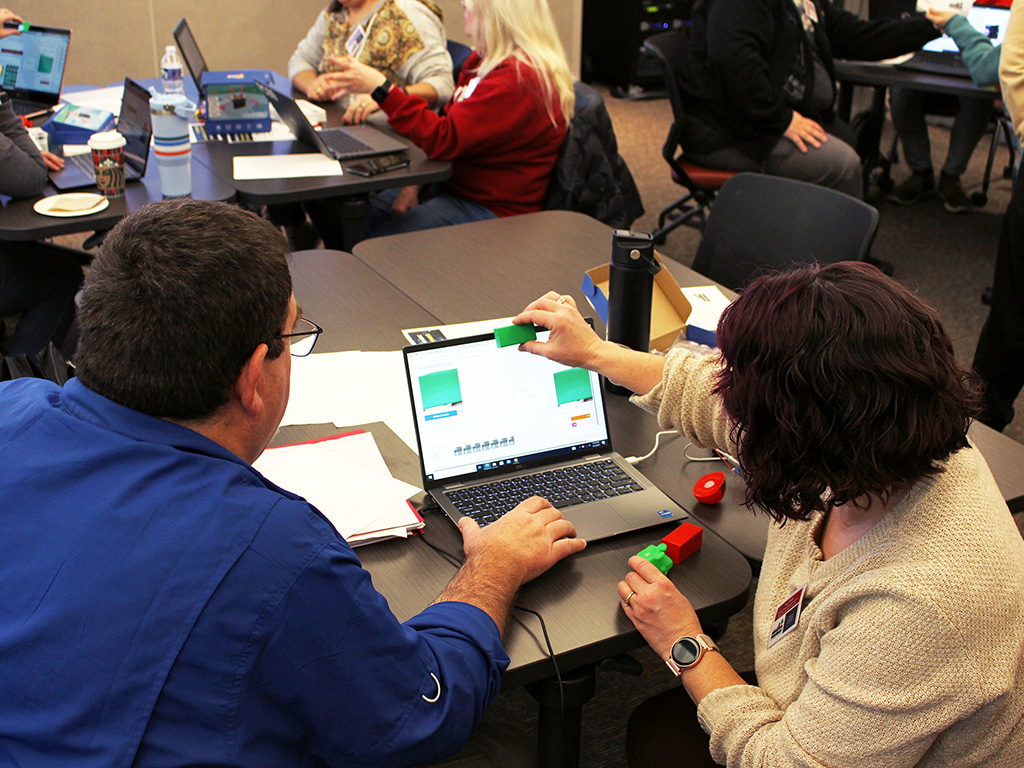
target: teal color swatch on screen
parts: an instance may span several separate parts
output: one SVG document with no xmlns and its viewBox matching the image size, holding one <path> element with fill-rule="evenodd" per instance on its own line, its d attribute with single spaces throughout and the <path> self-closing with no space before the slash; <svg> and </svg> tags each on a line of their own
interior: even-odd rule
<svg viewBox="0 0 1024 768">
<path fill-rule="evenodd" d="M 559 371 L 553 375 L 557 400 L 559 406 L 567 403 L 591 399 L 593 395 L 590 375 L 587 370 L 580 368 L 573 368 L 563 371 Z"/>
<path fill-rule="evenodd" d="M 419 383 L 424 410 L 440 406 L 457 404 L 462 402 L 461 392 L 457 368 L 422 375 L 419 379 Z"/>
</svg>

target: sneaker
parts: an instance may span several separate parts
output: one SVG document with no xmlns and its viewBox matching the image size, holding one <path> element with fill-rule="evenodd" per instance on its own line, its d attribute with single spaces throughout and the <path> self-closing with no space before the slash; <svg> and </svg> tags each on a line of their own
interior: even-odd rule
<svg viewBox="0 0 1024 768">
<path fill-rule="evenodd" d="M 970 200 L 963 190 L 959 177 L 949 176 L 943 173 L 939 176 L 938 193 L 944 204 L 946 210 L 953 213 L 960 213 L 969 212 L 973 210 Z"/>
<path fill-rule="evenodd" d="M 934 174 L 930 171 L 926 172 L 913 171 L 911 175 L 888 196 L 889 201 L 901 205 L 908 205 L 916 203 L 921 199 L 935 190 Z"/>
</svg>

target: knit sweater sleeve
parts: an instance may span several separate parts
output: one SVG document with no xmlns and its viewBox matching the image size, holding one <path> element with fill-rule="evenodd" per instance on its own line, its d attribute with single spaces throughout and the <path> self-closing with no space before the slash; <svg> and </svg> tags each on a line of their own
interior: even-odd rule
<svg viewBox="0 0 1024 768">
<path fill-rule="evenodd" d="M 323 53 L 323 46 L 327 25 L 327 15 L 321 11 L 316 21 L 307 34 L 299 44 L 289 60 L 288 67 L 288 78 L 292 79 L 301 72 L 311 70 L 319 74 Z"/>
<path fill-rule="evenodd" d="M 0 194 L 16 197 L 28 197 L 41 193 L 47 181 L 47 171 L 42 156 L 13 110 L 10 101 L 5 98 L 0 106 Z"/>
<path fill-rule="evenodd" d="M 974 28 L 963 16 L 956 15 L 945 25 L 945 33 L 952 38 L 960 50 L 962 60 L 974 83 L 980 87 L 999 85 L 999 63 L 1001 46 L 994 46 L 989 38 Z"/>
<path fill-rule="evenodd" d="M 722 359 L 717 353 L 702 357 L 695 356 L 685 350 L 678 349 L 668 352 L 662 381 L 647 395 L 633 396 L 632 402 L 651 413 L 657 415 L 661 428 L 679 430 L 693 443 L 702 447 L 718 448 L 735 456 L 736 449 L 731 437 L 732 423 L 726 415 L 720 398 L 712 394 L 715 379 L 722 366 Z"/>
<path fill-rule="evenodd" d="M 699 722 L 710 735 L 711 757 L 730 768 L 742 768 L 771 765 L 775 768 L 883 768 L 915 767 L 938 735 L 981 706 L 983 695 L 972 678 L 982 660 L 970 657 L 970 645 L 939 607 L 914 592 L 913 584 L 901 587 L 881 585 L 867 588 L 855 599 L 847 599 L 839 624 L 819 638 L 819 654 L 787 672 L 794 681 L 806 673 L 806 681 L 796 700 L 784 710 L 761 687 L 739 686 L 720 689 L 707 695 L 698 706 Z M 780 642 L 808 642 L 797 633 Z M 759 677 L 766 674 L 759 664 Z"/>
<path fill-rule="evenodd" d="M 1015 133 L 1020 138 L 1024 133 L 1024 0 L 1014 0 L 1013 3 L 1001 52 L 999 74 L 1003 100 L 1014 124 Z"/>
</svg>

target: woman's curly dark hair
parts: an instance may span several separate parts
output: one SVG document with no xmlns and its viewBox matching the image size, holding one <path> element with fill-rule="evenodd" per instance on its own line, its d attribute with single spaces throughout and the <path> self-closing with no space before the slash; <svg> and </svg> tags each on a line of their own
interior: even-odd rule
<svg viewBox="0 0 1024 768">
<path fill-rule="evenodd" d="M 814 513 L 847 503 L 862 504 L 869 493 L 885 498 L 894 489 L 942 471 L 939 463 L 967 444 L 966 431 L 980 404 L 980 387 L 973 373 L 957 365 L 953 348 L 934 311 L 910 291 L 865 262 L 845 262 L 824 266 L 804 266 L 757 279 L 723 313 L 716 337 L 726 364 L 714 386 L 735 426 L 734 436 L 747 480 L 747 504 L 765 510 L 774 520 L 807 519 Z"/>
</svg>

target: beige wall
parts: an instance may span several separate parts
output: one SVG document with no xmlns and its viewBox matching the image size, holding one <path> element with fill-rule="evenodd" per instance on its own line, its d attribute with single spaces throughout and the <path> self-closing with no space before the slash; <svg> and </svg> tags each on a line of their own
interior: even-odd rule
<svg viewBox="0 0 1024 768">
<path fill-rule="evenodd" d="M 246 68 L 268 68 L 284 73 L 290 55 L 327 0 L 173 0 L 31 0 L 8 0 L 5 4 L 33 24 L 71 28 L 73 32 L 65 83 L 108 84 L 129 75 L 140 78 L 157 76 L 164 47 L 173 43 L 172 30 L 182 16 L 187 18 L 211 69 Z M 561 37 L 575 74 L 579 69 L 582 0 L 549 0 Z M 465 42 L 460 0 L 438 0 L 445 13 L 447 30 L 453 39 Z"/>
</svg>

